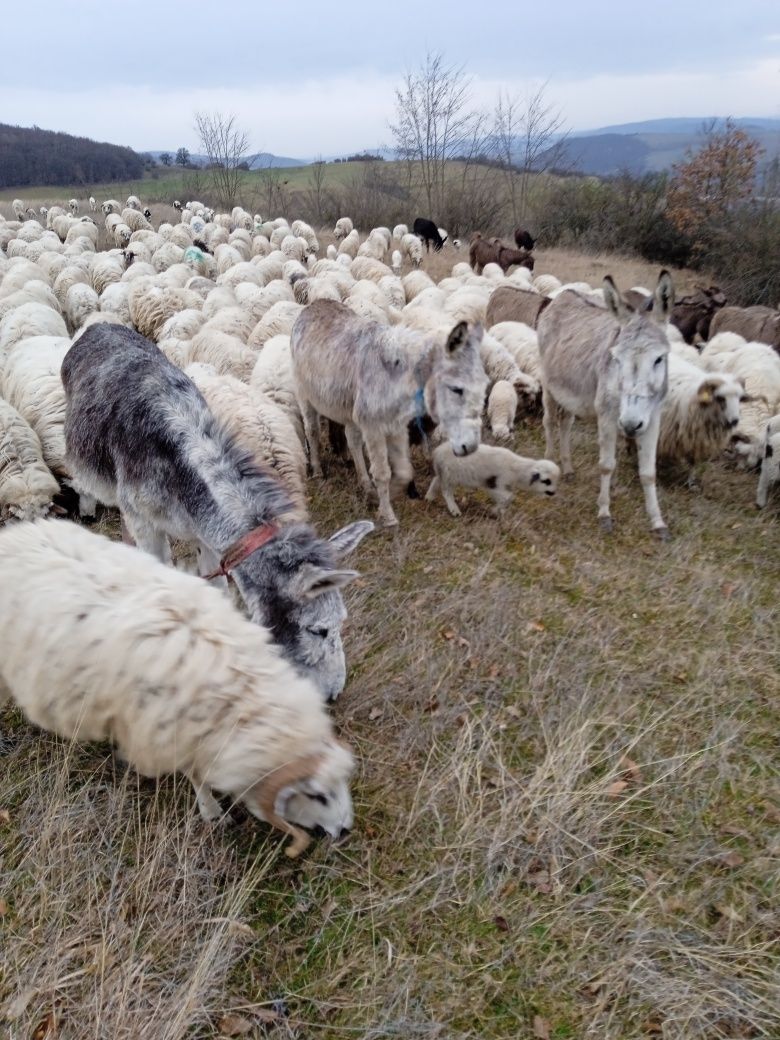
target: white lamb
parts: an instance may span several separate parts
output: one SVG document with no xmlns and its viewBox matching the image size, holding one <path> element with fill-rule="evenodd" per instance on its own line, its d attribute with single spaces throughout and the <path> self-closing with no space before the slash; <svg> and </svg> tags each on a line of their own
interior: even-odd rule
<svg viewBox="0 0 780 1040">
<path fill-rule="evenodd" d="M 205 397 L 210 409 L 216 417 L 251 454 L 256 462 L 271 471 L 290 494 L 294 508 L 289 514 L 289 519 L 301 522 L 307 519 L 305 488 L 306 472 L 306 458 L 302 443 L 286 414 L 278 405 L 259 390 L 227 375 L 218 375 L 213 367 L 201 364 L 191 364 L 185 371 Z"/>
<path fill-rule="evenodd" d="M 43 461 L 42 450 L 38 436 L 17 410 L 0 398 L 0 520 L 12 519 L 31 520 L 47 515 L 53 509 L 53 499 L 59 490 L 59 485 Z"/>
<path fill-rule="evenodd" d="M 515 422 L 517 407 L 517 393 L 514 387 L 509 381 L 501 380 L 495 382 L 490 392 L 486 408 L 488 421 L 491 431 L 498 440 L 505 440 L 509 438 Z"/>
<path fill-rule="evenodd" d="M 207 821 L 223 816 L 211 788 L 243 803 L 251 814 L 294 836 L 286 854 L 296 856 L 308 845 L 308 836 L 297 828 L 320 826 L 335 838 L 351 827 L 353 817 L 348 781 L 354 765 L 350 751 L 333 738 L 332 726 L 317 688 L 279 655 L 266 630 L 243 617 L 219 591 L 197 577 L 164 566 L 152 557 L 63 521 L 43 520 L 10 527 L 0 537 L 0 701 L 13 698 L 30 721 L 63 737 L 82 741 L 113 739 L 122 755 L 140 774 L 156 778 L 167 773 L 184 772 L 194 786 L 200 812 Z"/>
<path fill-rule="evenodd" d="M 769 493 L 772 487 L 780 483 L 780 414 L 773 417 L 767 424 L 765 433 L 760 475 L 757 489 L 756 508 L 764 508 L 767 504 Z"/>
<path fill-rule="evenodd" d="M 449 443 L 438 445 L 433 454 L 434 477 L 425 498 L 432 502 L 440 492 L 451 515 L 455 517 L 462 515 L 453 494 L 456 487 L 486 490 L 494 505 L 494 515 L 500 515 L 520 488 L 542 495 L 555 496 L 560 475 L 559 467 L 553 462 L 545 459 L 537 460 L 519 456 L 505 448 L 480 444 L 477 451 L 467 456 L 455 456 Z"/>
</svg>

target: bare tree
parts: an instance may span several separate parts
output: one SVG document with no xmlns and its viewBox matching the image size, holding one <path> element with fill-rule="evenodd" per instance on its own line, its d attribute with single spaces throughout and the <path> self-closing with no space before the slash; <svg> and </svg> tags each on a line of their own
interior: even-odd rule
<svg viewBox="0 0 780 1040">
<path fill-rule="evenodd" d="M 514 223 L 527 219 L 532 176 L 559 167 L 564 163 L 569 132 L 565 130 L 563 116 L 545 99 L 545 85 L 529 98 L 522 99 L 500 92 L 494 113 L 491 151 L 504 175 Z"/>
<path fill-rule="evenodd" d="M 324 212 L 326 201 L 325 183 L 326 179 L 326 165 L 321 156 L 311 164 L 308 182 L 308 200 L 311 212 L 316 223 L 321 226 L 324 220 Z"/>
<path fill-rule="evenodd" d="M 471 109 L 471 83 L 462 66 L 448 65 L 441 54 L 429 53 L 418 70 L 407 72 L 401 87 L 396 90 L 396 121 L 391 127 L 399 157 L 407 162 L 419 179 L 428 209 L 428 217 L 442 212 L 447 196 L 448 161 L 471 154 L 479 123 L 478 115 Z"/>
<path fill-rule="evenodd" d="M 214 192 L 218 205 L 225 208 L 230 208 L 235 205 L 242 176 L 242 170 L 247 168 L 246 157 L 248 150 L 248 134 L 236 125 L 236 116 L 217 112 L 209 113 L 198 112 L 195 116 L 195 127 L 200 139 L 202 150 L 206 154 Z"/>
</svg>

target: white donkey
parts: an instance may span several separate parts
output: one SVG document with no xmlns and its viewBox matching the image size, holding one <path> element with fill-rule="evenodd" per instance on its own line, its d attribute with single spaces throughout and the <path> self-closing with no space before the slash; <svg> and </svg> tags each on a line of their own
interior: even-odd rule
<svg viewBox="0 0 780 1040">
<path fill-rule="evenodd" d="M 598 512 L 601 528 L 611 532 L 610 485 L 615 465 L 618 428 L 637 443 L 639 473 L 651 526 L 660 539 L 669 537 L 656 494 L 656 455 L 662 403 L 667 391 L 669 342 L 665 330 L 674 302 L 674 289 L 669 273 L 663 270 L 654 293 L 636 312 L 627 304 L 608 275 L 603 282 L 607 310 L 572 291 L 563 292 L 541 314 L 537 328 L 542 370 L 546 458 L 554 458 L 554 436 L 557 429 L 560 437 L 560 455 L 564 477 L 572 475 L 570 435 L 574 417 L 596 418 L 598 426 L 600 481 Z"/>
<path fill-rule="evenodd" d="M 407 432 L 407 423 L 428 413 L 439 425 L 459 457 L 474 452 L 480 443 L 481 417 L 488 382 L 479 352 L 483 333 L 479 325 L 470 330 L 464 321 L 455 326 L 444 343 L 401 326 L 388 326 L 360 318 L 342 304 L 331 301 L 317 301 L 308 306 L 296 320 L 291 339 L 293 370 L 307 438 L 313 475 L 320 476 L 318 414 L 343 425 L 361 486 L 370 491 L 371 483 L 363 455 L 364 441 L 379 499 L 379 517 L 387 527 L 398 524 L 390 502 L 390 482 L 393 475 L 415 495 Z"/>
</svg>

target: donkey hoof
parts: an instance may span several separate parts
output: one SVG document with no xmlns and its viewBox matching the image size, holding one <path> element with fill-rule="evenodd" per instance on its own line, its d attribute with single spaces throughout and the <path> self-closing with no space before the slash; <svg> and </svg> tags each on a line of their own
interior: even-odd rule
<svg viewBox="0 0 780 1040">
<path fill-rule="evenodd" d="M 602 532 L 607 533 L 612 533 L 614 528 L 613 518 L 609 516 L 604 516 L 599 518 L 599 525 Z"/>
<path fill-rule="evenodd" d="M 654 533 L 657 539 L 662 542 L 666 542 L 670 541 L 671 536 L 669 530 L 666 526 L 662 526 L 654 529 Z"/>
<path fill-rule="evenodd" d="M 390 530 L 398 527 L 399 522 L 395 515 L 385 516 L 380 515 L 378 519 L 378 525 L 381 529 Z"/>
<path fill-rule="evenodd" d="M 574 481 L 575 477 L 574 472 L 563 473 L 563 478 L 562 478 L 565 482 L 570 483 Z"/>
</svg>

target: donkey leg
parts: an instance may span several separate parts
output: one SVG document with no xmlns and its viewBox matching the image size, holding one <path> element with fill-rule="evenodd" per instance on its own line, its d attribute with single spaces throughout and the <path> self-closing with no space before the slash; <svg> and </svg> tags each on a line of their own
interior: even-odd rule
<svg viewBox="0 0 780 1040">
<path fill-rule="evenodd" d="M 363 438 L 359 428 L 354 422 L 347 422 L 345 426 L 345 434 L 350 453 L 353 460 L 359 481 L 364 490 L 368 492 L 372 491 L 372 483 L 366 465 L 363 447 Z"/>
<path fill-rule="evenodd" d="M 553 461 L 556 457 L 555 435 L 557 431 L 558 407 L 554 399 L 545 386 L 543 389 L 543 423 L 545 434 L 545 458 Z"/>
<path fill-rule="evenodd" d="M 164 564 L 172 565 L 172 554 L 167 534 L 139 515 L 125 508 L 121 514 L 127 531 L 135 544 L 138 548 L 154 556 Z"/>
<path fill-rule="evenodd" d="M 408 497 L 416 499 L 420 497 L 414 482 L 414 472 L 409 455 L 409 440 L 407 428 L 405 426 L 402 431 L 387 435 L 388 450 L 391 468 L 393 477 L 405 487 Z"/>
<path fill-rule="evenodd" d="M 598 515 L 601 529 L 609 533 L 613 528 L 613 523 L 610 511 L 610 493 L 611 479 L 615 468 L 616 458 L 617 427 L 614 420 L 606 417 L 599 417 L 598 425 L 599 458 L 600 480 L 600 490 L 598 498 Z"/>
<path fill-rule="evenodd" d="M 309 450 L 309 461 L 311 472 L 313 477 L 321 479 L 323 475 L 320 461 L 319 424 L 319 416 L 311 403 L 305 400 L 299 400 L 303 419 L 305 436 Z"/>
<path fill-rule="evenodd" d="M 365 442 L 370 462 L 371 474 L 375 483 L 379 499 L 379 516 L 382 523 L 386 526 L 396 526 L 398 522 L 391 505 L 390 498 L 390 487 L 391 471 L 388 456 L 387 442 L 385 434 L 380 431 L 366 431 Z"/>
<path fill-rule="evenodd" d="M 644 435 L 637 440 L 638 458 L 638 471 L 644 494 L 646 511 L 655 534 L 664 541 L 668 538 L 668 529 L 663 519 L 657 497 L 656 480 L 656 455 L 660 421 L 660 409 L 654 417 Z"/>
<path fill-rule="evenodd" d="M 560 427 L 560 444 L 561 466 L 565 479 L 572 479 L 574 472 L 571 457 L 571 432 L 575 417 L 572 413 L 564 412 L 559 415 Z"/>
</svg>

